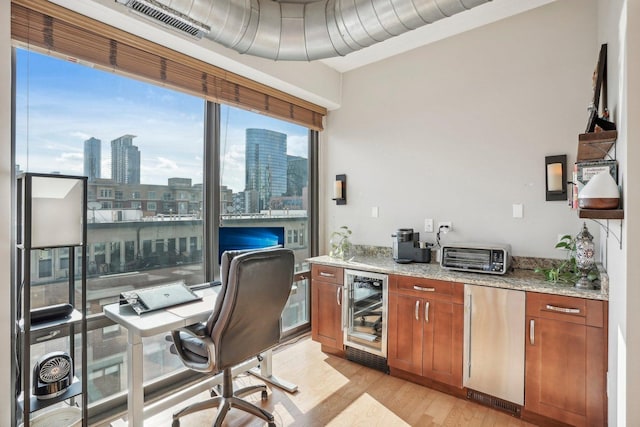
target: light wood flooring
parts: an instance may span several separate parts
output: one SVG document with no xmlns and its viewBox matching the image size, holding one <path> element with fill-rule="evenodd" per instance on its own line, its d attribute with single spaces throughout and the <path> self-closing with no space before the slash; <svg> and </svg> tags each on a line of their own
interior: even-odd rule
<svg viewBox="0 0 640 427">
<path fill-rule="evenodd" d="M 355 363 L 320 352 L 320 345 L 307 336 L 276 351 L 273 360 L 274 374 L 297 384 L 299 388 L 294 395 L 272 386 L 268 401 L 260 402 L 260 392 L 245 398 L 273 413 L 277 426 L 367 426 L 468 426 L 517 427 L 534 426 L 507 414 L 415 384 L 390 376 Z M 210 427 L 218 409 L 211 409 L 181 418 L 181 427 Z M 236 409 L 231 409 L 226 418 L 225 426 L 265 426 L 264 422 Z M 171 426 L 171 410 L 146 420 L 145 426 Z M 237 385 L 242 386 L 259 382 L 253 377 L 248 375 L 237 378 Z M 187 402 L 203 400 L 209 397 L 209 393 L 203 393 Z"/>
</svg>

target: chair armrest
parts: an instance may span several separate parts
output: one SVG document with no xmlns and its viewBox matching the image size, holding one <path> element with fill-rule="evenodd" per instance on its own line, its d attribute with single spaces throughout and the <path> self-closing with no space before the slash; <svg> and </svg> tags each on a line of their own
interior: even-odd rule
<svg viewBox="0 0 640 427">
<path fill-rule="evenodd" d="M 204 323 L 198 323 L 196 324 L 190 325 L 183 328 L 177 329 L 179 330 L 187 333 L 196 337 L 203 338 L 207 336 L 206 324 Z"/>
<path fill-rule="evenodd" d="M 178 355 L 184 366 L 199 372 L 212 372 L 216 370 L 215 361 L 215 346 L 211 338 L 204 333 L 205 329 L 205 325 L 197 324 L 171 331 L 171 336 L 174 343 L 172 350 Z M 199 351 L 192 350 L 196 347 Z"/>
</svg>

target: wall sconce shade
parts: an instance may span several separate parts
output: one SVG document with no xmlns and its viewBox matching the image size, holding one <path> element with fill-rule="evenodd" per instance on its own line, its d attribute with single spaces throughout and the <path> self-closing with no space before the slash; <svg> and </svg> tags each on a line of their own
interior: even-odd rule
<svg viewBox="0 0 640 427">
<path fill-rule="evenodd" d="M 545 157 L 545 170 L 546 192 L 546 201 L 567 201 L 567 173 L 566 169 L 567 159 L 567 155 L 558 155 L 556 156 L 549 156 Z"/>
<path fill-rule="evenodd" d="M 337 175 L 334 184 L 334 196 L 331 200 L 335 200 L 337 205 L 345 205 L 347 200 L 346 195 L 346 177 L 345 173 L 340 175 Z"/>
</svg>

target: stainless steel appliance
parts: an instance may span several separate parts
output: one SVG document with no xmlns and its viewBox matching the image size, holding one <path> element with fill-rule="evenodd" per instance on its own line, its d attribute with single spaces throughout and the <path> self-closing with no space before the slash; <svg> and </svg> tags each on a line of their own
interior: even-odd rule
<svg viewBox="0 0 640 427">
<path fill-rule="evenodd" d="M 454 244 L 442 246 L 441 261 L 441 267 L 456 270 L 494 274 L 505 274 L 509 269 L 511 261 L 511 249 L 510 245 L 493 244 L 480 244 L 469 243 L 465 244 Z"/>
<path fill-rule="evenodd" d="M 413 231 L 413 229 L 407 228 L 398 229 L 392 236 L 394 238 L 392 247 L 393 251 L 393 259 L 398 263 L 405 263 L 416 262 L 429 263 L 431 259 L 431 245 L 429 244 L 424 247 L 420 247 L 419 237 L 419 233 Z"/>
<path fill-rule="evenodd" d="M 344 337 L 344 343 L 348 351 L 349 347 L 386 358 L 387 352 L 387 309 L 388 287 L 388 276 L 383 274 L 345 269 L 344 274 L 343 311 Z"/>
<path fill-rule="evenodd" d="M 464 350 L 463 385 L 469 389 L 468 397 L 486 404 L 492 401 L 491 405 L 515 413 L 519 412 L 519 407 L 507 408 L 504 402 L 494 401 L 493 397 L 520 405 L 524 405 L 525 343 L 525 292 L 515 290 L 465 284 L 464 303 Z M 488 395 L 473 393 L 474 390 Z"/>
</svg>

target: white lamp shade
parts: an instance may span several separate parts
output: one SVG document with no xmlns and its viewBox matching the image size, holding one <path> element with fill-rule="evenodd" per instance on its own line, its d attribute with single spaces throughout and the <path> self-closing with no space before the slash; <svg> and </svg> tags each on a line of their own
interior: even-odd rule
<svg viewBox="0 0 640 427">
<path fill-rule="evenodd" d="M 579 202 L 579 207 L 591 209 L 614 209 L 618 207 L 620 195 L 618 187 L 615 181 L 608 171 L 603 171 L 592 177 L 580 192 L 578 196 Z"/>
<path fill-rule="evenodd" d="M 85 207 L 83 203 L 83 183 L 81 179 L 71 178 L 32 176 L 31 199 L 31 248 L 46 248 L 51 247 L 83 244 L 83 215 Z"/>
</svg>

